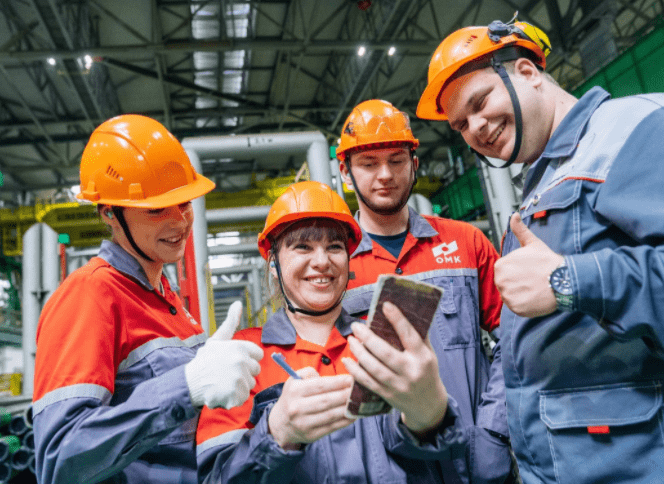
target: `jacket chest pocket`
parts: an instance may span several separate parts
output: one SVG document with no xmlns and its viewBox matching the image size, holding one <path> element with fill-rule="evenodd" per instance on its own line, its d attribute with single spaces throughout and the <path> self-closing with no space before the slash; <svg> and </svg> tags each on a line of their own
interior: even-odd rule
<svg viewBox="0 0 664 484">
<path fill-rule="evenodd" d="M 540 392 L 540 417 L 547 428 L 547 435 L 556 481 L 560 484 L 624 482 L 664 482 L 664 446 L 662 422 L 662 391 L 660 382 L 640 382 L 588 388 L 579 390 Z"/>
<path fill-rule="evenodd" d="M 583 180 L 570 179 L 561 182 L 553 187 L 540 192 L 538 186 L 526 201 L 526 209 L 521 212 L 522 218 L 534 234 L 548 245 L 552 250 L 566 254 L 580 253 L 582 244 L 580 239 L 581 231 L 580 209 L 579 202 L 581 197 L 583 184 Z M 518 241 L 515 246 L 511 243 L 510 250 L 519 248 Z"/>
<path fill-rule="evenodd" d="M 466 285 L 456 285 L 450 280 L 434 281 L 433 284 L 443 289 L 443 296 L 439 307 L 435 315 L 430 335 L 432 339 L 442 343 L 443 349 L 461 348 L 471 346 L 479 342 L 479 313 L 478 300 L 473 294 L 471 288 Z"/>
</svg>

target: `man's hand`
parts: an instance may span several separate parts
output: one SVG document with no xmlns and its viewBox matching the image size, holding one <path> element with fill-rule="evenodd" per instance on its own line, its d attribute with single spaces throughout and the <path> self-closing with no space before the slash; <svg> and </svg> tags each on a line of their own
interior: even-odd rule
<svg viewBox="0 0 664 484">
<path fill-rule="evenodd" d="M 554 252 L 543 242 L 533 234 L 523 222 L 518 212 L 510 218 L 510 227 L 522 247 L 499 259 L 494 266 L 494 280 L 503 301 L 515 314 L 525 317 L 536 317 L 546 315 L 556 311 L 556 301 L 554 293 L 549 284 L 549 276 L 554 269 L 564 262 L 564 257 Z"/>
<path fill-rule="evenodd" d="M 349 425 L 354 421 L 345 417 L 346 400 L 349 396 L 352 384 L 352 378 L 348 375 L 338 375 L 330 377 L 320 377 L 313 368 L 308 367 L 297 371 L 302 380 L 290 378 L 285 382 L 281 395 L 270 412 L 268 419 L 268 428 L 276 442 L 283 448 L 287 450 L 297 450 L 304 444 L 314 442 L 324 436 Z"/>
<path fill-rule="evenodd" d="M 363 324 L 352 323 L 353 335 L 348 338 L 351 350 L 358 361 L 356 362 L 349 358 L 344 358 L 343 362 L 350 374 L 360 383 L 382 397 L 394 407 L 401 411 L 404 424 L 415 433 L 424 434 L 436 428 L 444 418 L 447 408 L 447 393 L 439 375 L 437 358 L 427 341 L 424 341 L 395 305 L 388 302 L 383 304 L 383 312 L 400 338 L 404 351 L 397 350 Z"/>
</svg>

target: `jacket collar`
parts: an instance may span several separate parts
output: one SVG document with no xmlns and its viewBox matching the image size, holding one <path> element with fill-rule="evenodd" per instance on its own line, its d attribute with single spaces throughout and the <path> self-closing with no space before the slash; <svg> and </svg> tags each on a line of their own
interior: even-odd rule
<svg viewBox="0 0 664 484">
<path fill-rule="evenodd" d="M 423 238 L 436 236 L 437 232 L 426 219 L 409 206 L 408 207 L 409 214 L 408 229 L 410 234 L 416 238 Z M 351 258 L 360 253 L 371 251 L 373 247 L 372 240 L 368 233 L 362 228 L 362 239 L 360 244 L 351 256 Z M 355 218 L 359 225 L 360 213 L 359 209 L 355 214 Z"/>
<path fill-rule="evenodd" d="M 114 268 L 120 272 L 134 279 L 142 285 L 149 291 L 153 291 L 154 287 L 150 284 L 142 267 L 134 257 L 123 249 L 120 245 L 108 240 L 103 240 L 101 246 L 98 257 L 104 260 Z"/>
<path fill-rule="evenodd" d="M 600 104 L 609 99 L 610 94 L 600 87 L 596 86 L 583 95 L 563 119 L 549 140 L 540 158 L 533 163 L 526 176 L 524 187 L 524 194 L 528 193 L 548 164 L 550 159 L 569 157 L 575 151 L 589 121 L 591 117 Z"/>
<path fill-rule="evenodd" d="M 295 344 L 297 339 L 297 334 L 293 325 L 290 321 L 286 313 L 284 308 L 280 308 L 276 313 L 271 316 L 262 328 L 261 341 L 263 345 L 273 344 L 282 346 Z M 363 321 L 356 319 L 351 316 L 342 308 L 341 314 L 335 322 L 335 326 L 342 336 L 347 337 L 351 332 L 351 323 Z"/>
</svg>

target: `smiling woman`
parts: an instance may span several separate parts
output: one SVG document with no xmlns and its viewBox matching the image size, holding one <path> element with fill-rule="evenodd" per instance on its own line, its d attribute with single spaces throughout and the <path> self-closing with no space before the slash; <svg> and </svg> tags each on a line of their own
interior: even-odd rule
<svg viewBox="0 0 664 484">
<path fill-rule="evenodd" d="M 38 347 L 35 366 L 34 423 L 38 483 L 124 482 L 130 484 L 150 482 L 194 484 L 198 482 L 193 444 L 197 415 L 203 404 L 228 408 L 244 403 L 253 385 L 262 351 L 251 342 L 223 341 L 217 334 L 209 339 L 188 312 L 162 272 L 164 264 L 181 260 L 193 221 L 192 200 L 212 190 L 214 183 L 195 172 L 180 142 L 157 121 L 142 116 L 123 115 L 104 122 L 94 131 L 82 156 L 80 198 L 97 203 L 101 218 L 111 229 L 112 241 L 104 241 L 98 255 L 82 268 L 70 274 L 44 307 L 37 332 Z M 228 325 L 239 320 L 237 310 Z M 234 326 L 218 334 L 233 333 Z"/>
<path fill-rule="evenodd" d="M 328 186 L 315 182 L 302 182 L 291 186 L 273 205 L 258 239 L 259 251 L 270 264 L 270 272 L 278 281 L 286 305 L 268 319 L 263 328 L 250 328 L 236 333 L 235 339 L 255 342 L 266 352 L 251 398 L 241 407 L 229 411 L 202 409 L 197 434 L 197 451 L 200 478 L 206 482 L 281 483 L 346 482 L 360 484 L 371 482 L 410 483 L 406 469 L 424 468 L 422 484 L 442 484 L 436 459 L 449 457 L 452 447 L 463 445 L 457 433 L 448 431 L 446 441 L 437 430 L 454 425 L 455 410 L 448 411 L 443 425 L 446 399 L 424 395 L 443 388 L 433 354 L 420 337 L 412 340 L 426 351 L 402 366 L 421 376 L 406 378 L 392 367 L 382 367 L 396 387 L 409 390 L 393 390 L 391 394 L 404 414 L 417 415 L 433 433 L 421 432 L 430 438 L 422 445 L 409 437 L 409 431 L 418 432 L 423 428 L 405 427 L 399 412 L 355 420 L 346 417 L 346 404 L 353 379 L 364 376 L 363 364 L 372 373 L 374 360 L 363 355 L 361 365 L 349 363 L 358 350 L 360 337 L 372 338 L 369 334 L 358 330 L 357 322 L 340 305 L 349 277 L 349 255 L 355 251 L 362 237 L 361 230 L 342 198 Z M 290 378 L 269 356 L 280 352 L 289 365 L 297 370 L 297 378 Z M 432 412 L 413 411 L 414 399 L 423 401 Z M 387 343 L 374 335 L 376 347 L 368 343 L 369 352 Z M 408 356 L 404 352 L 384 359 L 392 363 Z M 410 323 L 401 320 L 404 338 Z"/>
</svg>

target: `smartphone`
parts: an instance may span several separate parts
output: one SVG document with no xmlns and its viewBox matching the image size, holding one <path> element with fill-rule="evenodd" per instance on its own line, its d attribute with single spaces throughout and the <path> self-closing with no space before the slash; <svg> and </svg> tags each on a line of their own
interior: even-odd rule
<svg viewBox="0 0 664 484">
<path fill-rule="evenodd" d="M 376 284 L 377 287 L 373 295 L 367 320 L 370 329 L 396 349 L 403 351 L 403 346 L 396 332 L 383 313 L 382 307 L 384 302 L 390 302 L 399 308 L 403 314 L 422 338 L 426 338 L 443 293 L 441 288 L 429 284 L 391 275 L 380 275 Z M 381 397 L 355 380 L 346 407 L 346 417 L 351 418 L 357 418 L 386 413 L 391 410 L 391 406 Z"/>
</svg>

